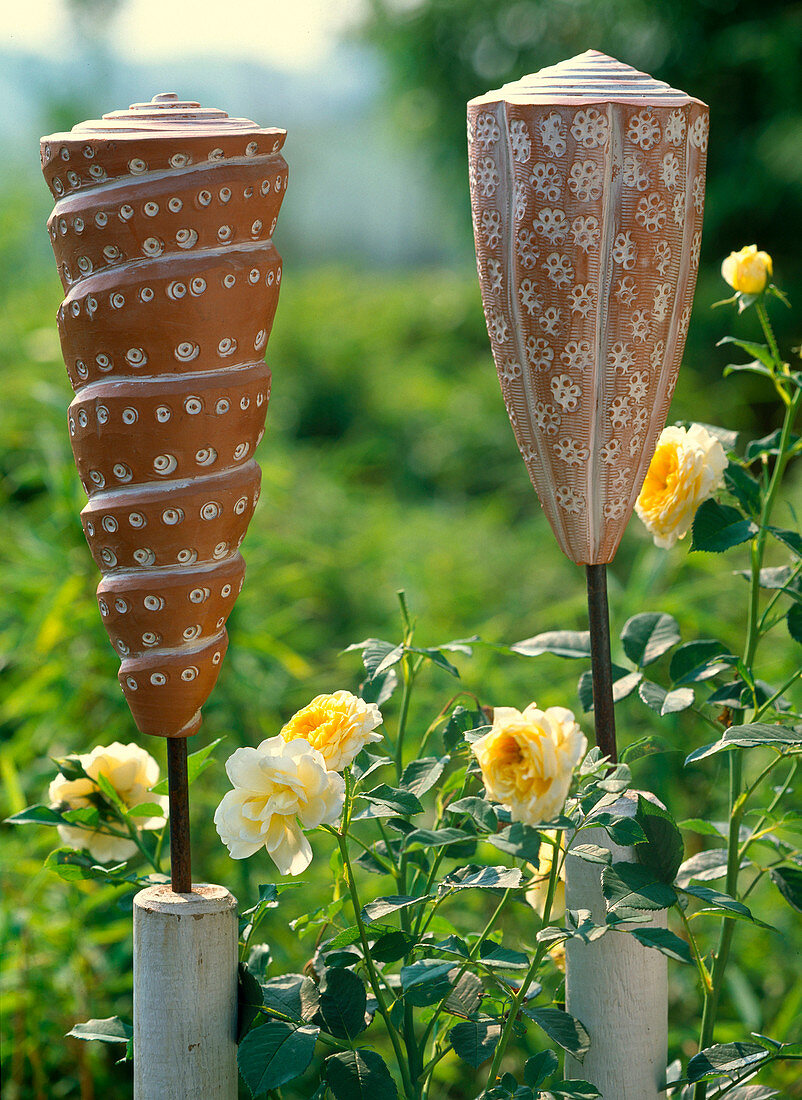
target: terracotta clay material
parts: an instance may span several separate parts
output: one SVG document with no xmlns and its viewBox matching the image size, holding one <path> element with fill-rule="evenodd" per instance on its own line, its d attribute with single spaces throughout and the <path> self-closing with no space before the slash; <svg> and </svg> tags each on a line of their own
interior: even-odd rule
<svg viewBox="0 0 802 1100">
<path fill-rule="evenodd" d="M 241 587 L 245 568 L 239 549 L 259 496 L 260 472 L 253 455 L 263 433 L 272 376 L 263 359 L 278 300 L 283 265 L 271 239 L 287 184 L 287 165 L 280 153 L 286 131 L 263 127 L 167 94 L 41 140 L 42 170 L 56 202 L 48 227 L 66 296 L 57 315 L 66 368 L 76 395 L 67 417 L 79 477 L 90 499 L 81 516 L 92 555 L 104 575 L 98 590 L 99 605 L 113 646 L 122 659 L 119 679 L 140 731 L 168 737 L 188 736 L 200 726 L 200 709 L 214 686 L 227 644 L 225 623 Z"/>
<path fill-rule="evenodd" d="M 470 184 L 478 269 L 488 330 L 504 398 L 522 456 L 561 548 L 575 563 L 598 564 L 611 562 L 630 516 L 668 412 L 688 328 L 700 252 L 709 120 L 706 105 L 598 52 L 592 50 L 471 101 L 468 106 Z"/>
</svg>

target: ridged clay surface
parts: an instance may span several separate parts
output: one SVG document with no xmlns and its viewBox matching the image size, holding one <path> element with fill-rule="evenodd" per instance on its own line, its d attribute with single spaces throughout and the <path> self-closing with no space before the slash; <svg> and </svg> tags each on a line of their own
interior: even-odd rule
<svg viewBox="0 0 802 1100">
<path fill-rule="evenodd" d="M 598 52 L 589 51 L 468 103 L 469 172 L 477 263 L 488 330 L 504 399 L 521 453 L 555 536 L 566 555 L 577 563 L 602 564 L 613 559 L 666 419 L 687 334 L 700 252 L 709 120 L 705 104 Z"/>
<path fill-rule="evenodd" d="M 287 184 L 287 165 L 280 152 L 286 133 L 167 95 L 41 140 L 42 171 L 56 201 L 48 227 L 65 293 L 57 318 L 63 353 L 75 397 L 68 411 L 69 432 L 80 478 L 89 500 L 81 515 L 88 545 L 103 575 L 97 599 L 111 642 L 121 659 L 119 679 L 139 730 L 171 738 L 197 732 L 201 708 L 215 684 L 227 644 L 226 621 L 242 585 L 245 567 L 239 549 L 259 496 L 260 472 L 253 455 L 263 433 L 272 376 L 263 359 L 278 300 L 283 263 L 271 240 Z"/>
</svg>

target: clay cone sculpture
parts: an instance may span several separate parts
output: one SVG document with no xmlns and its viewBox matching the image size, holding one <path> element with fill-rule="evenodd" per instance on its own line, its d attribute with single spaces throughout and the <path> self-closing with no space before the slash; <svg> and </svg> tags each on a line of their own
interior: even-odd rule
<svg viewBox="0 0 802 1100">
<path fill-rule="evenodd" d="M 65 364 L 76 395 L 69 409 L 69 429 L 78 472 L 90 500 L 80 515 L 91 552 L 103 574 L 97 600 L 113 646 L 122 659 L 119 679 L 140 732 L 183 738 L 198 730 L 201 708 L 215 684 L 227 643 L 225 624 L 242 585 L 245 566 L 239 550 L 259 496 L 260 471 L 253 454 L 263 434 L 271 377 L 263 358 L 277 304 L 283 266 L 271 239 L 287 184 L 287 165 L 280 152 L 286 133 L 179 100 L 172 92 L 41 140 L 42 171 L 57 203 L 47 224 L 66 296 L 57 315 Z"/>
<path fill-rule="evenodd" d="M 704 104 L 598 52 L 590 51 L 473 100 L 468 105 L 470 183 L 477 258 L 487 326 L 505 402 L 526 467 L 561 548 L 575 562 L 595 565 L 612 561 L 642 484 L 670 403 L 687 333 L 700 251 L 709 109 Z"/>
</svg>

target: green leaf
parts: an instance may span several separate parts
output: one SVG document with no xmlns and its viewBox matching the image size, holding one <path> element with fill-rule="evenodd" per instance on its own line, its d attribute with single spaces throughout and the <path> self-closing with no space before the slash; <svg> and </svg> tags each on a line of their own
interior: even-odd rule
<svg viewBox="0 0 802 1100">
<path fill-rule="evenodd" d="M 588 631 L 549 631 L 513 644 L 510 649 L 514 652 L 524 656 L 534 657 L 547 653 L 566 658 L 576 659 L 590 657 L 590 635 Z"/>
<path fill-rule="evenodd" d="M 669 669 L 669 674 L 673 684 L 678 685 L 704 681 L 713 677 L 727 668 L 727 664 L 716 659 L 724 655 L 731 657 L 723 643 L 713 638 L 687 643 L 679 647 L 672 656 Z"/>
<path fill-rule="evenodd" d="M 100 773 L 93 779 L 108 803 L 116 808 L 120 815 L 125 817 L 128 810 L 128 806 L 123 800 L 118 792 L 106 775 Z"/>
<path fill-rule="evenodd" d="M 483 991 L 482 979 L 467 969 L 456 981 L 444 1004 L 444 1008 L 448 1013 L 468 1018 L 477 1010 L 481 1002 Z"/>
<path fill-rule="evenodd" d="M 672 616 L 662 613 L 642 613 L 629 618 L 621 633 L 621 639 L 626 654 L 639 668 L 649 664 L 656 660 L 680 641 L 680 633 L 676 621 Z"/>
<path fill-rule="evenodd" d="M 493 969 L 508 970 L 526 970 L 529 965 L 529 959 L 526 954 L 502 946 L 491 941 L 483 941 L 480 945 L 479 954 L 483 964 Z"/>
<path fill-rule="evenodd" d="M 430 790 L 437 782 L 451 758 L 447 755 L 439 758 L 429 757 L 413 761 L 404 768 L 399 785 L 401 789 L 409 792 L 418 797 Z"/>
<path fill-rule="evenodd" d="M 318 991 L 313 981 L 305 975 L 291 973 L 272 978 L 260 983 L 263 1003 L 265 1007 L 299 1022 L 308 1022 L 315 1016 L 318 1006 Z"/>
<path fill-rule="evenodd" d="M 638 794 L 638 807 L 635 819 L 641 827 L 646 837 L 646 842 L 635 843 L 634 850 L 638 862 L 645 867 L 660 881 L 669 885 L 673 883 L 683 859 L 684 849 L 680 831 L 672 816 L 665 809 Z"/>
<path fill-rule="evenodd" d="M 772 526 L 768 526 L 768 530 L 773 536 L 791 550 L 797 558 L 802 558 L 802 537 L 797 531 L 783 529 Z"/>
<path fill-rule="evenodd" d="M 474 839 L 471 835 L 463 830 L 455 828 L 441 828 L 437 830 L 423 829 L 416 829 L 406 835 L 403 844 L 405 850 L 409 850 L 417 846 L 429 850 L 434 850 L 470 839 Z"/>
<path fill-rule="evenodd" d="M 581 1080 L 566 1079 L 561 1081 L 552 1082 L 549 1086 L 547 1095 L 558 1100 L 594 1100 L 602 1095 L 591 1083 Z"/>
<path fill-rule="evenodd" d="M 694 832 L 700 835 L 710 835 L 724 838 L 725 834 L 714 824 L 703 819 L 693 818 L 686 819 L 679 823 L 679 828 Z"/>
<path fill-rule="evenodd" d="M 691 550 L 696 551 L 720 553 L 749 540 L 757 534 L 758 527 L 752 520 L 744 517 L 740 511 L 730 506 L 722 505 L 711 498 L 704 501 L 697 510 L 692 527 L 692 541 Z"/>
<path fill-rule="evenodd" d="M 676 900 L 676 894 L 670 886 L 655 877 L 654 873 L 646 867 L 639 864 L 618 862 L 609 867 L 605 867 L 602 872 L 602 888 L 610 913 L 623 908 L 650 911 L 669 908 Z"/>
<path fill-rule="evenodd" d="M 762 505 L 762 496 L 760 483 L 746 470 L 736 463 L 730 462 L 724 473 L 725 484 L 747 514 L 757 517 L 760 513 Z"/>
<path fill-rule="evenodd" d="M 259 1014 L 264 1004 L 261 985 L 245 963 L 238 963 L 238 1009 L 237 1036 L 238 1042 L 249 1031 L 252 1024 Z"/>
<path fill-rule="evenodd" d="M 397 930 L 383 934 L 371 947 L 371 957 L 379 962 L 392 963 L 408 954 L 417 941 L 413 934 L 402 930 Z"/>
<path fill-rule="evenodd" d="M 414 896 L 397 895 L 377 898 L 364 906 L 361 913 L 363 921 L 370 923 L 399 910 L 423 903 L 431 899 L 429 895 Z"/>
<path fill-rule="evenodd" d="M 51 807 L 41 804 L 35 804 L 5 819 L 4 823 L 20 825 L 31 824 L 54 826 L 62 823 L 62 815 Z"/>
<path fill-rule="evenodd" d="M 63 820 L 71 824 L 80 825 L 89 828 L 100 827 L 100 815 L 98 809 L 92 805 L 71 810 L 64 811 L 62 815 Z"/>
<path fill-rule="evenodd" d="M 687 1078 L 689 1082 L 708 1081 L 726 1075 L 730 1075 L 749 1068 L 754 1068 L 771 1056 L 769 1052 L 757 1044 L 736 1042 L 711 1046 L 693 1057 L 688 1063 Z"/>
<path fill-rule="evenodd" d="M 488 1060 L 493 1054 L 501 1035 L 501 1024 L 493 1017 L 480 1017 L 480 1019 L 461 1022 L 449 1031 L 448 1037 L 457 1055 L 475 1069 Z"/>
<path fill-rule="evenodd" d="M 364 1030 L 367 995 L 365 986 L 360 978 L 351 970 L 336 968 L 326 970 L 319 985 L 319 1008 L 313 1022 L 338 1039 L 352 1040 Z"/>
<path fill-rule="evenodd" d="M 386 784 L 381 784 L 370 791 L 357 796 L 369 803 L 369 809 L 358 814 L 355 819 L 389 816 L 407 816 L 422 812 L 423 808 L 417 797 L 412 792 L 393 788 Z"/>
<path fill-rule="evenodd" d="M 624 847 L 636 844 L 645 840 L 645 834 L 637 821 L 632 817 L 621 816 L 603 811 L 594 815 L 586 821 L 588 825 L 599 825 L 605 830 L 614 842 Z"/>
<path fill-rule="evenodd" d="M 790 636 L 797 642 L 802 643 L 802 604 L 794 603 L 788 611 L 786 619 L 787 626 Z"/>
<path fill-rule="evenodd" d="M 513 822 L 497 833 L 491 835 L 486 838 L 487 842 L 499 849 L 515 857 L 537 866 L 541 839 L 538 831 L 530 826 L 520 822 Z"/>
<path fill-rule="evenodd" d="M 747 444 L 745 455 L 747 462 L 751 462 L 764 455 L 776 457 L 779 453 L 779 446 L 782 433 L 780 428 L 764 437 L 751 441 Z M 789 442 L 789 447 L 793 447 L 799 440 L 799 436 L 791 435 Z"/>
<path fill-rule="evenodd" d="M 731 344 L 741 349 L 771 371 L 774 367 L 774 360 L 768 345 L 749 341 L 745 341 L 731 336 L 725 336 L 718 341 L 716 346 L 719 346 Z"/>
<path fill-rule="evenodd" d="M 571 846 L 569 854 L 590 863 L 606 866 L 610 865 L 612 860 L 612 855 L 609 849 L 595 845 L 589 844 L 580 844 Z"/>
<path fill-rule="evenodd" d="M 66 881 L 74 881 L 82 879 L 103 879 L 113 878 L 125 869 L 126 863 L 121 863 L 111 867 L 106 867 L 99 864 L 90 856 L 69 847 L 61 847 L 50 853 L 45 861 L 44 867 L 53 872 Z"/>
<path fill-rule="evenodd" d="M 218 738 L 206 746 L 188 755 L 187 760 L 187 776 L 188 784 L 192 785 L 199 776 L 215 763 L 211 755 L 216 747 L 221 744 L 224 738 Z M 159 795 L 168 795 L 168 782 L 166 778 L 150 789 L 151 793 Z"/>
<path fill-rule="evenodd" d="M 458 869 L 446 876 L 439 887 L 439 893 L 443 893 L 448 890 L 473 888 L 488 889 L 506 889 L 520 886 L 523 878 L 522 873 L 518 868 L 508 868 L 501 866 L 490 866 L 478 867 L 470 865 Z"/>
<path fill-rule="evenodd" d="M 802 744 L 802 732 L 786 727 L 761 723 L 752 723 L 739 726 L 733 726 L 725 730 L 720 740 L 695 750 L 686 757 L 685 765 L 734 748 L 750 748 L 771 745 L 789 749 L 794 749 Z"/>
<path fill-rule="evenodd" d="M 723 376 L 726 377 L 736 373 L 754 373 L 768 378 L 773 380 L 774 375 L 772 371 L 757 360 L 750 361 L 752 362 L 741 364 L 728 364 L 723 371 Z"/>
<path fill-rule="evenodd" d="M 708 906 L 726 913 L 737 914 L 748 921 L 754 921 L 752 913 L 745 905 L 729 895 L 709 888 L 697 885 L 688 885 L 681 888 L 684 893 L 704 901 Z"/>
<path fill-rule="evenodd" d="M 542 1085 L 547 1078 L 555 1073 L 559 1067 L 559 1060 L 552 1050 L 544 1050 L 526 1060 L 524 1068 L 524 1083 L 534 1089 Z"/>
<path fill-rule="evenodd" d="M 613 699 L 616 703 L 629 696 L 634 690 L 642 679 L 643 674 L 639 671 L 634 671 L 612 664 L 613 688 Z M 586 670 L 581 676 L 578 683 L 578 695 L 584 711 L 589 712 L 593 710 L 593 685 L 592 674 L 591 670 Z"/>
<path fill-rule="evenodd" d="M 689 945 L 682 939 L 667 929 L 655 928 L 636 928 L 629 929 L 628 934 L 632 935 L 639 943 L 646 947 L 656 949 L 668 957 L 684 963 L 693 963 L 693 957 Z"/>
<path fill-rule="evenodd" d="M 680 867 L 676 879 L 676 886 L 683 888 L 694 880 L 701 881 L 713 881 L 726 875 L 728 859 L 727 848 L 720 847 L 699 852 L 685 860 Z M 742 863 L 742 867 L 746 866 L 746 863 Z"/>
<path fill-rule="evenodd" d="M 481 828 L 487 831 L 496 831 L 498 820 L 493 805 L 485 799 L 473 796 L 458 800 L 446 807 L 447 812 L 466 815 L 473 819 Z"/>
<path fill-rule="evenodd" d="M 443 962 L 435 959 L 423 959 L 404 967 L 399 971 L 405 1002 L 418 1007 L 425 1007 L 440 1001 L 450 991 L 452 984 L 450 975 L 456 972 L 456 966 L 454 961 Z"/>
<path fill-rule="evenodd" d="M 270 1020 L 248 1032 L 239 1045 L 237 1059 L 239 1070 L 254 1097 L 270 1089 L 274 1089 L 299 1076 L 305 1071 L 311 1061 L 319 1031 L 317 1027 L 306 1024 L 300 1026 L 278 1020 Z"/>
<path fill-rule="evenodd" d="M 695 695 L 693 689 L 688 687 L 679 687 L 667 692 L 664 688 L 653 682 L 645 680 L 640 684 L 638 691 L 641 700 L 651 709 L 662 716 L 688 709 L 695 702 Z"/>
<path fill-rule="evenodd" d="M 68 1036 L 87 1041 L 94 1040 L 109 1043 L 127 1043 L 133 1036 L 133 1026 L 116 1015 L 108 1018 L 96 1019 L 91 1019 L 82 1023 L 75 1024 L 71 1030 L 65 1034 Z"/>
<path fill-rule="evenodd" d="M 551 1007 L 539 1008 L 523 1007 L 522 1011 L 530 1018 L 555 1042 L 581 1063 L 590 1048 L 590 1037 L 582 1022 L 561 1009 Z"/>
<path fill-rule="evenodd" d="M 429 660 L 436 666 L 442 669 L 456 678 L 460 677 L 459 671 L 444 655 L 439 649 L 433 648 L 424 648 L 410 647 L 409 652 L 417 653 Z"/>
<path fill-rule="evenodd" d="M 450 751 L 464 747 L 464 742 L 469 732 L 480 729 L 487 730 L 487 718 L 480 709 L 470 710 L 460 705 L 455 708 L 443 729 L 443 742 L 446 749 Z"/>
<path fill-rule="evenodd" d="M 326 1082 L 336 1100 L 397 1100 L 397 1088 L 384 1061 L 379 1054 L 371 1050 L 359 1048 L 355 1050 L 342 1052 L 329 1056 L 325 1062 Z"/>
<path fill-rule="evenodd" d="M 128 810 L 125 816 L 133 819 L 137 818 L 164 817 L 165 811 L 163 807 L 157 803 L 153 802 L 144 802 L 136 805 Z"/>
<path fill-rule="evenodd" d="M 771 879 L 790 906 L 798 912 L 802 912 L 802 868 L 792 865 L 773 868 L 770 872 Z"/>
</svg>

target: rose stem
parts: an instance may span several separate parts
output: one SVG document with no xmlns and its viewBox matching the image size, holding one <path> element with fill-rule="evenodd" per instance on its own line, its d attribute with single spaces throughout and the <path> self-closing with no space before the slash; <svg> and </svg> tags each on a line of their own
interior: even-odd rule
<svg viewBox="0 0 802 1100">
<path fill-rule="evenodd" d="M 617 762 L 617 755 L 610 642 L 609 614 L 607 596 L 607 576 L 605 564 L 587 565 L 586 568 L 594 713 L 596 743 L 601 752 L 613 762 Z"/>
<path fill-rule="evenodd" d="M 168 784 L 169 806 L 171 872 L 171 885 L 174 893 L 191 893 L 191 864 L 187 762 L 187 745 L 185 737 L 175 737 L 167 740 Z"/>
</svg>

